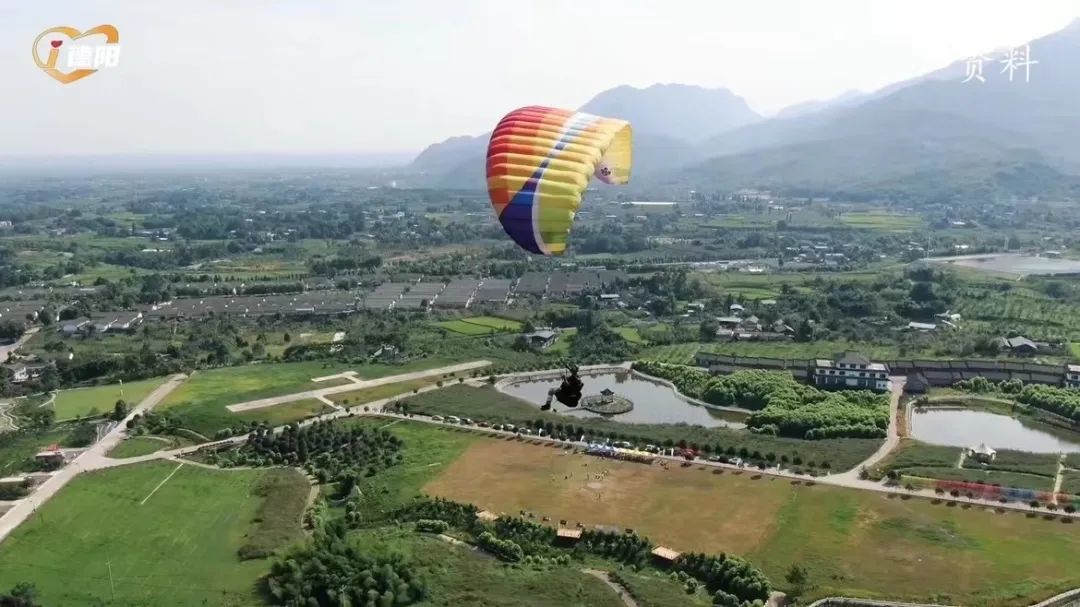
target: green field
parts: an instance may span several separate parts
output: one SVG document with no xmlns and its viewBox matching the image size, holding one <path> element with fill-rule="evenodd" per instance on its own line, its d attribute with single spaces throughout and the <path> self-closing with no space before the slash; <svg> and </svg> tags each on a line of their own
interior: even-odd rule
<svg viewBox="0 0 1080 607">
<path fill-rule="evenodd" d="M 645 339 L 641 335 L 636 327 L 621 326 L 615 328 L 615 332 L 624 338 L 628 342 L 634 344 L 641 344 L 645 343 Z"/>
<path fill-rule="evenodd" d="M 848 351 L 857 352 L 873 359 L 886 359 L 899 358 L 899 351 L 896 345 L 841 341 L 819 341 L 815 342 L 731 342 L 707 344 L 701 348 L 701 352 L 712 352 L 720 355 L 793 359 L 811 359 L 821 357 L 832 357 L 842 352 Z"/>
<path fill-rule="evenodd" d="M 237 551 L 256 537 L 271 533 L 253 521 L 261 508 L 295 508 L 294 504 L 277 503 L 282 490 L 262 498 L 255 494 L 267 475 L 287 475 L 283 481 L 306 493 L 308 484 L 302 475 L 288 470 L 216 471 L 190 466 L 153 462 L 80 475 L 0 545 L 0 588 L 9 588 L 19 582 L 35 583 L 44 605 L 100 605 L 103 601 L 116 606 L 182 605 L 260 605 L 256 584 L 269 565 L 265 560 L 239 561 Z"/>
<path fill-rule="evenodd" d="M 225 406 L 250 400 L 287 394 L 348 383 L 344 380 L 315 383 L 312 378 L 353 370 L 362 378 L 375 378 L 433 368 L 449 364 L 443 359 L 421 359 L 402 365 L 347 365 L 343 363 L 318 361 L 296 363 L 262 364 L 213 369 L 194 373 L 185 383 L 169 394 L 156 410 L 173 414 L 180 418 L 183 426 L 206 436 L 211 436 L 217 431 L 241 421 L 271 419 L 280 414 L 272 413 L 273 407 L 247 413 L 245 417 L 229 412 Z M 297 411 L 285 409 L 286 418 L 295 415 Z"/>
<path fill-rule="evenodd" d="M 385 527 L 375 530 L 366 530 L 355 534 L 355 539 L 374 555 L 402 554 L 425 575 L 430 595 L 422 605 L 474 605 L 488 607 L 545 607 L 549 606 L 604 607 L 623 607 L 623 602 L 604 582 L 570 567 L 538 570 L 526 567 L 508 567 L 487 555 L 398 527 Z"/>
<path fill-rule="evenodd" d="M 923 224 L 921 217 L 913 215 L 904 215 L 881 211 L 867 211 L 863 212 L 849 212 L 841 214 L 839 218 L 844 225 L 855 228 L 896 231 L 909 231 L 921 228 Z"/>
<path fill-rule="evenodd" d="M 180 448 L 187 445 L 191 442 L 179 437 L 162 437 L 134 436 L 124 440 L 107 453 L 108 457 L 120 459 L 141 456 L 163 450 Z"/>
<path fill-rule="evenodd" d="M 1062 481 L 1061 490 L 1062 492 L 1080 496 L 1080 470 L 1064 470 L 1062 477 Z"/>
<path fill-rule="evenodd" d="M 168 378 L 162 377 L 120 384 L 116 384 L 57 391 L 53 405 L 57 420 L 65 420 L 93 414 L 104 414 L 112 411 L 117 400 L 122 398 L 133 408 L 155 389 L 165 382 Z"/>
<path fill-rule="evenodd" d="M 425 489 L 429 492 L 499 512 L 527 511 L 557 519 L 630 528 L 674 549 L 739 554 L 763 569 L 778 588 L 785 589 L 784 574 L 793 563 L 807 567 L 813 587 L 809 599 L 825 596 L 851 596 L 973 606 L 1025 606 L 1080 584 L 1080 571 L 1072 565 L 1080 555 L 1080 531 L 1057 520 L 978 508 L 966 508 L 941 502 L 818 485 L 728 471 L 719 474 L 695 467 L 670 469 L 592 458 L 525 442 L 480 438 Z M 601 480 L 590 475 L 598 461 L 603 470 Z M 579 477 L 584 471 L 590 483 Z"/>
<path fill-rule="evenodd" d="M 690 365 L 694 364 L 694 358 L 703 345 L 698 343 L 685 343 L 680 344 L 653 346 L 646 349 L 639 357 L 644 360 L 650 360 L 672 364 L 679 364 Z"/>
<path fill-rule="evenodd" d="M 478 316 L 433 323 L 437 326 L 462 335 L 474 336 L 510 332 L 520 332 L 523 325 L 519 321 L 489 316 Z"/>
<path fill-rule="evenodd" d="M 899 446 L 870 473 L 873 478 L 881 478 L 891 470 L 904 476 L 945 480 L 980 481 L 989 484 L 1047 491 L 1052 489 L 1057 456 L 1004 450 L 998 452 L 999 459 L 988 468 L 965 460 L 964 468 L 957 467 L 962 449 L 955 447 L 931 445 L 912 439 L 904 439 Z"/>
<path fill-rule="evenodd" d="M 317 399 L 305 399 L 303 400 L 231 414 L 245 421 L 253 421 L 264 422 L 274 427 L 300 421 L 318 415 L 330 412 L 334 409 Z"/>
<path fill-rule="evenodd" d="M 359 390 L 335 394 L 327 397 L 336 404 L 347 406 L 354 406 L 382 399 L 410 393 L 415 390 L 436 384 L 440 381 L 451 382 L 455 380 L 432 377 L 392 383 Z"/>
</svg>

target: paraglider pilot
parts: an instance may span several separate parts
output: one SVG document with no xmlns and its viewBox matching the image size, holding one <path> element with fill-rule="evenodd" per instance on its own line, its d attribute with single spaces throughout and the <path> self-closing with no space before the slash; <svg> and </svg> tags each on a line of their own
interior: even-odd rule
<svg viewBox="0 0 1080 607">
<path fill-rule="evenodd" d="M 546 401 L 540 410 L 550 410 L 553 397 L 568 407 L 572 408 L 577 407 L 582 396 L 583 382 L 578 375 L 578 367 L 575 365 L 571 365 L 566 368 L 570 373 L 568 376 L 564 374 L 563 380 L 559 388 L 550 390 Z"/>
</svg>

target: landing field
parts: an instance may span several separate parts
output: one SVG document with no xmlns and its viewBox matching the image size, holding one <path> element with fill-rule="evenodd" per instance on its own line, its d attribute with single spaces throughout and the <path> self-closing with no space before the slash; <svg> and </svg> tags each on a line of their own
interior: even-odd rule
<svg viewBox="0 0 1080 607">
<path fill-rule="evenodd" d="M 670 469 L 576 455 L 565 450 L 513 440 L 479 440 L 424 488 L 427 493 L 473 503 L 496 512 L 515 513 L 522 509 L 556 520 L 631 528 L 675 549 L 739 554 L 751 559 L 782 587 L 785 572 L 793 563 L 808 567 L 816 596 L 845 595 L 967 605 L 1005 606 L 1024 605 L 1080 585 L 1080 571 L 1073 565 L 1080 556 L 1080 527 L 1012 512 L 1002 513 L 869 492 L 798 483 L 745 472 L 739 475 L 671 464 Z"/>
<path fill-rule="evenodd" d="M 104 414 L 112 411 L 117 400 L 123 398 L 132 408 L 163 383 L 167 378 L 162 377 L 120 384 L 114 384 L 58 391 L 53 404 L 57 420 L 65 420 L 88 415 L 94 412 Z"/>
<path fill-rule="evenodd" d="M 99 605 L 105 603 L 118 606 L 171 605 L 217 605 L 240 606 L 261 604 L 256 587 L 258 578 L 266 572 L 269 564 L 263 560 L 240 561 L 236 551 L 264 531 L 254 521 L 265 498 L 255 495 L 258 482 L 267 475 L 287 472 L 306 496 L 307 482 L 298 472 L 277 470 L 215 471 L 186 465 L 176 471 L 176 463 L 154 463 L 125 467 L 79 476 L 0 545 L 0 588 L 9 588 L 20 581 L 36 584 L 43 605 Z M 297 511 L 295 533 L 299 532 Z"/>
</svg>

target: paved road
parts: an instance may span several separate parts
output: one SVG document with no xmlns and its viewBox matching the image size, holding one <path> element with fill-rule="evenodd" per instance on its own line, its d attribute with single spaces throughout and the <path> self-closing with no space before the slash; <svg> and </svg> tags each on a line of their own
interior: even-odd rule
<svg viewBox="0 0 1080 607">
<path fill-rule="evenodd" d="M 112 461 L 104 455 L 123 439 L 127 421 L 143 411 L 151 409 L 186 379 L 186 375 L 180 374 L 172 377 L 149 395 L 132 410 L 124 421 L 115 425 L 112 430 L 99 441 L 81 454 L 72 462 L 55 473 L 47 480 L 35 489 L 31 495 L 15 503 L 10 510 L 0 516 L 0 542 L 73 478 L 82 472 L 101 468 L 103 461 Z"/>
<path fill-rule="evenodd" d="M 849 479 L 858 480 L 861 469 L 870 469 L 883 459 L 898 446 L 900 440 L 898 418 L 899 406 L 906 384 L 906 376 L 890 376 L 889 424 L 886 439 L 875 453 L 861 463 L 850 470 L 839 474 L 829 476 L 830 479 L 842 482 Z"/>
<path fill-rule="evenodd" d="M 313 399 L 322 399 L 329 395 L 354 391 L 394 383 L 437 376 L 452 373 L 459 373 L 490 366 L 492 362 L 485 360 L 471 362 L 439 368 L 373 379 L 286 395 L 261 399 L 230 405 L 226 409 L 235 413 L 273 406 L 300 400 Z"/>
<path fill-rule="evenodd" d="M 7 345 L 0 346 L 0 363 L 6 362 L 12 353 L 19 349 L 23 345 L 39 330 L 38 327 L 33 327 L 25 332 L 17 341 Z"/>
</svg>

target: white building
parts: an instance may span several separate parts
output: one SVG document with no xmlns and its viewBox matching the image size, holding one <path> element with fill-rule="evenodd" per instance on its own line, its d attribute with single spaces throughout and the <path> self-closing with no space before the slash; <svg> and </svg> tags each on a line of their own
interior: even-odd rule
<svg viewBox="0 0 1080 607">
<path fill-rule="evenodd" d="M 1070 364 L 1066 366 L 1065 386 L 1068 388 L 1076 388 L 1080 389 L 1080 365 Z"/>
<path fill-rule="evenodd" d="M 828 388 L 845 388 L 868 389 L 878 391 L 889 391 L 888 367 L 881 363 L 874 363 L 865 357 L 857 354 L 845 353 L 836 360 L 820 359 L 816 360 L 813 379 L 815 385 Z"/>
</svg>

